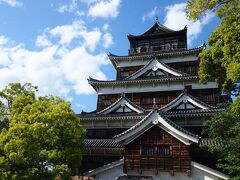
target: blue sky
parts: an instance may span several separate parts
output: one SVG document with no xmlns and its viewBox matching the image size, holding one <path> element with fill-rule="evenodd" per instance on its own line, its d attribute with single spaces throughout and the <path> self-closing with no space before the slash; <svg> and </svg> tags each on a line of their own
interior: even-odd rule
<svg viewBox="0 0 240 180">
<path fill-rule="evenodd" d="M 82 110 L 87 111 L 95 110 L 96 106 L 97 96 L 93 89 L 87 82 L 87 78 L 90 76 L 94 78 L 103 80 L 115 78 L 115 71 L 106 55 L 109 52 L 119 55 L 126 55 L 128 51 L 129 45 L 127 38 L 128 33 L 137 35 L 142 33 L 148 29 L 155 21 L 157 15 L 160 22 L 171 29 L 178 30 L 183 28 L 186 24 L 188 28 L 188 48 L 198 47 L 205 42 L 210 34 L 218 24 L 219 20 L 210 12 L 200 20 L 196 22 L 192 22 L 187 20 L 184 13 L 185 1 L 177 0 L 111 0 L 46 0 L 40 1 L 18 0 L 0 0 L 0 90 L 4 88 L 9 82 L 30 82 L 35 85 L 39 86 L 39 95 L 57 95 L 71 102 L 73 108 L 76 113 L 80 113 Z"/>
</svg>

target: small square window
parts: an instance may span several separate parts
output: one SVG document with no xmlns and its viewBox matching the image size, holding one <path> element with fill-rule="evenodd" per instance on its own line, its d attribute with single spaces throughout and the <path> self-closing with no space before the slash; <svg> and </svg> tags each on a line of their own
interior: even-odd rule
<svg viewBox="0 0 240 180">
<path fill-rule="evenodd" d="M 157 149 L 157 155 L 164 156 L 170 156 L 170 146 L 158 146 Z"/>
<path fill-rule="evenodd" d="M 142 149 L 142 155 L 154 155 L 154 147 L 152 146 L 143 146 Z"/>
</svg>

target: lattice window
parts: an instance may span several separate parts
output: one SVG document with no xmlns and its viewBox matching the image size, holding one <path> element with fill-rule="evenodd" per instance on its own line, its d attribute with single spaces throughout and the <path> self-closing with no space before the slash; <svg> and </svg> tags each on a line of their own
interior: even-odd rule
<svg viewBox="0 0 240 180">
<path fill-rule="evenodd" d="M 160 97 L 156 97 L 155 100 L 157 104 L 161 104 L 168 103 L 168 97 L 166 96 L 162 96 Z"/>
<path fill-rule="evenodd" d="M 170 150 L 170 146 L 158 146 L 157 149 L 157 155 L 164 156 L 170 156 L 171 154 Z"/>
<path fill-rule="evenodd" d="M 142 98 L 141 100 L 141 104 L 153 104 L 153 98 Z"/>
<path fill-rule="evenodd" d="M 202 100 L 206 102 L 213 102 L 214 100 L 214 95 L 212 94 L 207 94 L 202 96 Z"/>
<path fill-rule="evenodd" d="M 154 155 L 154 147 L 152 146 L 143 146 L 142 149 L 142 155 Z"/>
</svg>

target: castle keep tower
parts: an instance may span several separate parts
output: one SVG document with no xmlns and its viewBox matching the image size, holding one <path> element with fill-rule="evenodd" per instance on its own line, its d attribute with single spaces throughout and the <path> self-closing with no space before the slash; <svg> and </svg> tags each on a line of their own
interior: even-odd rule
<svg viewBox="0 0 240 180">
<path fill-rule="evenodd" d="M 209 155 L 199 154 L 199 146 L 208 143 L 213 143 L 206 136 L 201 134 L 203 123 L 205 119 L 214 114 L 221 111 L 217 106 L 220 101 L 220 93 L 217 84 L 213 82 L 209 82 L 205 84 L 201 84 L 197 73 L 199 63 L 198 54 L 206 47 L 202 46 L 191 49 L 187 49 L 187 28 L 177 31 L 172 30 L 162 25 L 157 19 L 152 27 L 140 35 L 127 35 L 130 45 L 127 56 L 121 56 L 109 54 L 109 58 L 116 70 L 116 80 L 106 81 L 98 80 L 91 78 L 88 79 L 90 85 L 94 88 L 98 95 L 96 111 L 90 112 L 83 112 L 79 115 L 84 126 L 87 130 L 87 135 L 84 141 L 85 147 L 83 162 L 83 171 L 87 172 L 85 175 L 103 179 L 108 177 L 121 179 L 132 176 L 156 179 L 160 178 L 164 178 L 162 173 L 166 173 L 164 177 L 173 176 L 185 177 L 190 179 L 200 174 L 212 178 L 226 178 L 226 176 L 205 166 L 209 160 Z M 199 164 L 205 161 L 205 165 Z"/>
</svg>

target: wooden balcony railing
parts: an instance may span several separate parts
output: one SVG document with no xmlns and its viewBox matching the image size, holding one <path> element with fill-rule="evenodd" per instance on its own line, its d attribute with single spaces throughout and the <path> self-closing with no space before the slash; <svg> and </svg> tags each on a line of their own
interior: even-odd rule
<svg viewBox="0 0 240 180">
<path fill-rule="evenodd" d="M 160 51 L 164 51 L 181 50 L 186 49 L 186 48 L 185 44 L 181 44 L 175 45 L 168 44 L 168 45 L 151 46 L 141 46 L 134 48 L 130 48 L 129 51 L 129 55 L 132 55 L 142 53 L 147 53 Z"/>
</svg>

